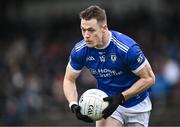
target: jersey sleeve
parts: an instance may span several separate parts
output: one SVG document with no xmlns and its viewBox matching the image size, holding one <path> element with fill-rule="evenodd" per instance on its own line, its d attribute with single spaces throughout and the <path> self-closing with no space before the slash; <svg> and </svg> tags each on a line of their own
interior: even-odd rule
<svg viewBox="0 0 180 127">
<path fill-rule="evenodd" d="M 80 72 L 84 65 L 83 63 L 84 63 L 82 59 L 82 54 L 80 52 L 76 52 L 75 48 L 73 48 L 70 54 L 69 63 L 69 65 L 72 70 L 72 71 L 76 72 Z"/>
<path fill-rule="evenodd" d="M 144 67 L 147 61 L 146 58 L 140 48 L 138 44 L 136 44 L 132 46 L 127 53 L 127 59 L 129 67 L 133 73 L 136 73 Z"/>
</svg>

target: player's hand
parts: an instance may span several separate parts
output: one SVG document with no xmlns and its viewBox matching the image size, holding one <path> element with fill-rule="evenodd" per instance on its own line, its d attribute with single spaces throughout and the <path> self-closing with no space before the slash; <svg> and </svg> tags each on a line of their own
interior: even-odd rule
<svg viewBox="0 0 180 127">
<path fill-rule="evenodd" d="M 74 104 L 71 106 L 71 110 L 74 114 L 75 112 L 76 117 L 80 120 L 90 123 L 94 122 L 93 121 L 93 120 L 88 117 L 89 116 L 83 115 L 81 114 L 80 109 L 82 107 L 78 106 L 80 105 Z"/>
<path fill-rule="evenodd" d="M 105 118 L 105 119 L 111 115 L 117 108 L 118 106 L 122 104 L 125 100 L 124 96 L 121 94 L 117 95 L 119 96 L 114 96 L 103 98 L 104 101 L 108 101 L 109 103 L 108 107 L 103 110 L 103 118 Z"/>
</svg>

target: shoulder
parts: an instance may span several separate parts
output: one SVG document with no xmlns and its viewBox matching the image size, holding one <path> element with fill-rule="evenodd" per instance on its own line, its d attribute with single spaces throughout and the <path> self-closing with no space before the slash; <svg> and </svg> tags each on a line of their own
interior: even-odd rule
<svg viewBox="0 0 180 127">
<path fill-rule="evenodd" d="M 87 45 L 85 41 L 84 40 L 80 40 L 82 41 L 77 42 L 74 46 L 71 52 L 71 55 L 79 55 L 77 56 L 84 54 L 84 53 L 87 49 Z"/>
<path fill-rule="evenodd" d="M 77 42 L 74 47 L 75 52 L 81 51 L 81 50 L 85 49 L 86 46 L 87 48 L 86 42 L 84 40 L 80 40 L 82 41 Z"/>
<path fill-rule="evenodd" d="M 112 33 L 112 39 L 113 43 L 114 43 L 119 46 L 119 49 L 120 47 L 123 51 L 128 52 L 128 51 L 132 46 L 137 44 L 132 38 L 122 33 L 115 31 L 111 31 Z"/>
</svg>

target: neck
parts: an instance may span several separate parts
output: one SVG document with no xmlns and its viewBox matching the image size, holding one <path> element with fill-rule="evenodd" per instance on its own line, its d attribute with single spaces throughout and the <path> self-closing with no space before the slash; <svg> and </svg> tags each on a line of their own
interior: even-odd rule
<svg viewBox="0 0 180 127">
<path fill-rule="evenodd" d="M 104 46 L 106 46 L 109 40 L 110 36 L 109 31 L 107 30 L 104 35 L 103 40 L 102 40 L 104 44 Z"/>
<path fill-rule="evenodd" d="M 104 34 L 102 38 L 102 45 L 97 46 L 95 47 L 101 49 L 106 47 L 108 42 L 109 42 L 110 35 L 108 29 Z"/>
</svg>

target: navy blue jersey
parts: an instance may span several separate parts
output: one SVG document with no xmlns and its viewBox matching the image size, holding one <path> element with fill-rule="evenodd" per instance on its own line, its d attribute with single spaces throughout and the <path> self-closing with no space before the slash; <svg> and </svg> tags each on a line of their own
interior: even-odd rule
<svg viewBox="0 0 180 127">
<path fill-rule="evenodd" d="M 132 39 L 129 37 L 121 33 L 114 31 L 109 31 L 110 33 L 110 38 L 108 43 L 106 47 L 102 49 L 92 48 L 87 47 L 86 42 L 83 40 L 77 43 L 74 47 L 71 52 L 70 59 L 70 65 L 74 71 L 80 72 L 81 70 L 84 66 L 88 68 L 93 76 L 96 78 L 97 82 L 97 88 L 105 92 L 110 96 L 116 95 L 124 91 L 133 85 L 133 84 L 140 78 L 134 74 L 139 71 L 145 65 L 146 59 L 138 44 Z M 130 107 L 135 105 L 139 103 L 146 98 L 148 94 L 146 90 L 144 92 L 126 101 L 123 105 L 125 107 Z"/>
</svg>

